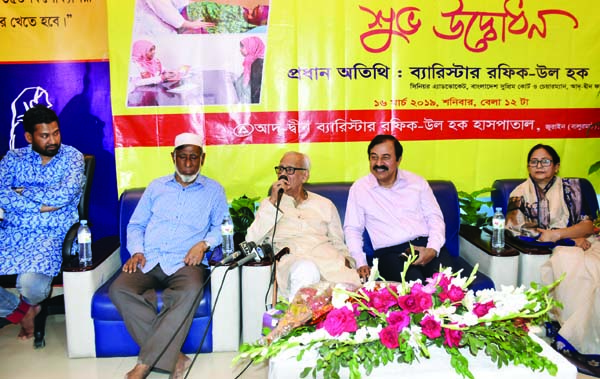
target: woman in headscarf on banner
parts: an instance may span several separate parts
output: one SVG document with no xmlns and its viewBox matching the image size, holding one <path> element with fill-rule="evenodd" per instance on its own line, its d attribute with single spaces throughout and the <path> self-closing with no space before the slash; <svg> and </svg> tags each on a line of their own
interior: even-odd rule
<svg viewBox="0 0 600 379">
<path fill-rule="evenodd" d="M 162 63 L 156 56 L 156 47 L 153 42 L 146 40 L 138 40 L 133 43 L 132 50 L 132 57 L 129 69 L 129 91 L 130 95 L 128 101 L 129 105 L 142 105 L 146 106 L 159 105 L 156 96 L 157 91 L 154 89 L 147 91 L 142 90 L 144 86 L 151 86 L 165 82 L 177 82 L 180 78 L 180 72 L 163 70 Z M 137 99 L 133 92 L 139 93 L 141 97 Z"/>
<path fill-rule="evenodd" d="M 238 96 L 239 103 L 259 103 L 260 99 L 262 80 L 262 75 L 264 60 L 265 46 L 262 40 L 258 37 L 253 36 L 241 40 L 240 45 L 240 52 L 244 58 L 243 63 L 243 73 L 233 82 Z"/>
<path fill-rule="evenodd" d="M 565 274 L 565 279 L 553 290 L 553 296 L 564 305 L 563 309 L 554 309 L 553 314 L 560 325 L 556 341 L 558 350 L 567 350 L 585 360 L 598 359 L 600 354 L 600 241 L 594 234 L 593 215 L 586 214 L 579 180 L 561 178 L 557 176 L 560 165 L 560 158 L 552 146 L 537 144 L 528 153 L 528 164 L 529 178 L 511 193 L 507 211 L 507 229 L 515 235 L 534 237 L 539 242 L 554 246 L 551 258 L 541 266 L 542 283 L 550 284 Z"/>
<path fill-rule="evenodd" d="M 186 6 L 202 0 L 136 0 L 134 28 L 133 35 L 136 37 L 145 36 L 154 38 L 167 34 L 175 34 L 185 32 L 205 33 L 205 28 L 214 26 L 213 22 L 205 22 L 203 18 L 198 18 L 195 20 L 190 20 L 185 17 Z"/>
</svg>

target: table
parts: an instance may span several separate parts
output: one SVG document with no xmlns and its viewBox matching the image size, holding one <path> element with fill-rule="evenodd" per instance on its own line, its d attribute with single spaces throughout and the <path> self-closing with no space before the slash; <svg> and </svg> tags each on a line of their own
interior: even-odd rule
<svg viewBox="0 0 600 379">
<path fill-rule="evenodd" d="M 140 86 L 134 89 L 128 96 L 128 107 L 151 106 L 172 106 L 234 104 L 238 103 L 238 98 L 232 80 L 231 73 L 224 70 L 212 70 L 192 71 L 187 76 L 176 82 L 166 82 L 153 85 Z"/>
<path fill-rule="evenodd" d="M 551 257 L 552 249 L 545 247 L 537 247 L 529 246 L 525 244 L 517 238 L 512 236 L 509 232 L 506 235 L 506 244 L 516 249 L 520 252 L 519 261 L 518 284 L 521 285 L 530 286 L 531 282 L 541 283 L 541 271 L 540 267 Z"/>
<path fill-rule="evenodd" d="M 514 379 L 577 379 L 577 369 L 563 357 L 537 336 L 531 335 L 534 340 L 542 345 L 543 349 L 542 354 L 552 360 L 558 367 L 557 376 L 551 376 L 547 371 L 539 372 L 533 372 L 528 367 L 509 365 L 498 369 L 488 356 L 481 352 L 476 358 L 466 351 L 464 355 L 469 361 L 469 368 L 476 379 L 496 379 L 500 377 Z M 413 379 L 416 375 L 420 379 L 463 379 L 450 364 L 450 357 L 442 348 L 430 347 L 431 359 L 424 359 L 411 365 L 394 363 L 374 369 L 368 379 L 387 378 L 400 378 Z M 297 379 L 304 368 L 315 365 L 317 355 L 316 351 L 307 351 L 300 362 L 296 361 L 297 349 L 289 349 L 269 361 L 268 379 Z M 349 378 L 348 369 L 341 369 L 340 378 Z M 317 375 L 317 378 L 322 378 L 322 375 Z"/>
<path fill-rule="evenodd" d="M 517 286 L 520 284 L 519 279 L 520 263 L 521 259 L 519 251 L 507 244 L 504 249 L 495 249 L 491 247 L 491 234 L 484 230 L 474 226 L 462 224 L 460 228 L 459 242 L 460 246 L 460 255 L 471 265 L 479 264 L 479 271 L 488 276 L 494 281 L 496 288 L 500 288 L 501 285 L 510 286 Z M 471 273 L 464 273 L 465 276 Z"/>
<path fill-rule="evenodd" d="M 244 343 L 249 342 L 254 342 L 260 338 L 263 324 L 263 316 L 266 310 L 265 299 L 265 295 L 267 300 L 267 305 L 272 305 L 272 299 L 273 287 L 269 287 L 272 271 L 272 267 L 269 262 L 263 263 L 258 264 L 242 266 L 241 278 L 242 290 L 242 340 Z"/>
<path fill-rule="evenodd" d="M 240 343 L 241 316 L 240 301 L 241 294 L 240 287 L 240 269 L 236 267 L 232 270 L 229 270 L 229 266 L 222 266 L 220 267 L 212 267 L 211 284 L 211 304 L 214 308 L 212 325 L 213 343 L 213 352 L 238 351 Z M 222 281 L 225 280 L 221 289 L 218 302 L 216 298 Z"/>
</svg>

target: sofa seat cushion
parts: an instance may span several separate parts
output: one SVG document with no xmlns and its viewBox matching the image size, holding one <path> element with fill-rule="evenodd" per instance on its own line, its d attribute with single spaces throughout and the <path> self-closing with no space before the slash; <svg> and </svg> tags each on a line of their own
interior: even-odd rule
<svg viewBox="0 0 600 379">
<path fill-rule="evenodd" d="M 123 320 L 117 309 L 111 301 L 109 297 L 109 287 L 120 273 L 120 270 L 110 279 L 96 291 L 92 299 L 92 309 L 91 311 L 93 319 L 112 321 L 121 321 Z M 210 282 L 205 286 L 202 299 L 194 315 L 194 319 L 205 317 L 209 317 L 211 312 L 210 301 L 211 297 Z M 157 293 L 158 307 L 157 312 L 163 307 L 162 297 L 162 292 L 160 289 Z"/>
</svg>

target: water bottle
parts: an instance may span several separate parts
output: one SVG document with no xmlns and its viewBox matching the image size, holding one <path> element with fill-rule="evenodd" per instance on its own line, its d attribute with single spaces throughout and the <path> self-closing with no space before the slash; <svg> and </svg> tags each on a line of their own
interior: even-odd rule
<svg viewBox="0 0 600 379">
<path fill-rule="evenodd" d="M 221 226 L 222 238 L 222 244 L 223 256 L 226 257 L 234 252 L 234 241 L 233 237 L 234 231 L 234 226 L 229 213 L 227 213 L 224 218 Z"/>
<path fill-rule="evenodd" d="M 493 232 L 492 235 L 492 248 L 496 249 L 500 249 L 504 248 L 505 243 L 504 241 L 505 219 L 501 208 L 496 208 L 492 221 Z"/>
<path fill-rule="evenodd" d="M 87 224 L 87 220 L 81 220 L 80 225 L 78 229 L 77 235 L 79 250 L 79 260 L 80 266 L 86 267 L 92 265 L 92 252 L 91 243 L 92 241 L 91 232 Z"/>
</svg>

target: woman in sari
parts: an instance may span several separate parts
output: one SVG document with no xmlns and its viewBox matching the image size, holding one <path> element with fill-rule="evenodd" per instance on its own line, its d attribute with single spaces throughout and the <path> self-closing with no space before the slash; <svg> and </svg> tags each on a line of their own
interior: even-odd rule
<svg viewBox="0 0 600 379">
<path fill-rule="evenodd" d="M 551 146 L 539 144 L 531 149 L 528 155 L 528 164 L 529 178 L 521 184 L 511 193 L 507 211 L 507 229 L 515 235 L 533 236 L 540 242 L 555 244 L 551 258 L 541 267 L 542 281 L 546 284 L 552 283 L 565 274 L 563 281 L 553 290 L 553 296 L 563 304 L 563 309 L 554 309 L 553 314 L 560 325 L 557 338 L 557 349 L 568 351 L 590 361 L 597 360 L 600 354 L 600 241 L 593 235 L 594 227 L 591 219 L 594 215 L 587 214 L 583 202 L 579 179 L 565 179 L 557 176 L 560 166 L 560 157 Z"/>
</svg>

